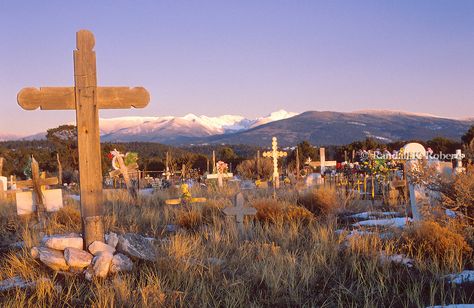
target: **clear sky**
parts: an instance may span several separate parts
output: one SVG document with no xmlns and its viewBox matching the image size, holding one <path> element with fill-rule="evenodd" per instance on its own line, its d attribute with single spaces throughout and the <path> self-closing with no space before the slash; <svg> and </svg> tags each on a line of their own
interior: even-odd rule
<svg viewBox="0 0 474 308">
<path fill-rule="evenodd" d="M 75 119 L 73 111 L 24 111 L 16 103 L 16 93 L 24 86 L 73 86 L 72 51 L 75 47 L 75 31 L 87 28 L 95 33 L 99 85 L 145 86 L 152 95 L 150 106 L 142 110 L 102 111 L 101 117 L 183 115 L 190 113 L 211 115 L 238 114 L 250 117 L 262 116 L 278 109 L 299 112 L 310 110 L 350 111 L 364 109 L 386 109 L 428 113 L 452 117 L 474 117 L 474 0 L 381 1 L 302 1 L 255 0 L 247 1 L 35 1 L 0 1 L 0 133 L 34 133 Z"/>
</svg>

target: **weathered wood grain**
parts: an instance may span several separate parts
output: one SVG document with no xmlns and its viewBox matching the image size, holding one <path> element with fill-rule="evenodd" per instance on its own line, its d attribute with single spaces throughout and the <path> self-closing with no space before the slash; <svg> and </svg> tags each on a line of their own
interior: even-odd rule
<svg viewBox="0 0 474 308">
<path fill-rule="evenodd" d="M 22 89 L 18 94 L 17 99 L 19 105 L 26 110 L 33 110 L 37 109 L 46 110 L 76 110 L 76 100 L 74 87 L 48 87 L 34 88 L 30 87 Z M 116 109 L 143 108 L 147 106 L 151 97 L 145 88 L 141 87 L 97 87 L 97 102 L 99 109 Z"/>
</svg>

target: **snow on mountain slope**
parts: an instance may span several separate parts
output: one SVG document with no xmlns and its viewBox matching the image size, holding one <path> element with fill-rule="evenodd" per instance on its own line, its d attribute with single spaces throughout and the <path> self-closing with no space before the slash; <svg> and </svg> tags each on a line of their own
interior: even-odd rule
<svg viewBox="0 0 474 308">
<path fill-rule="evenodd" d="M 188 114 L 182 117 L 165 116 L 163 117 L 127 117 L 107 119 L 100 119 L 100 123 L 102 140 L 109 141 L 124 141 L 135 140 L 164 142 L 170 139 L 175 140 L 184 138 L 203 137 L 241 131 L 274 121 L 288 118 L 297 114 L 283 110 L 280 110 L 265 117 L 261 117 L 253 120 L 236 115 L 224 115 L 216 117 L 211 117 L 203 115 L 199 116 L 192 114 Z"/>
<path fill-rule="evenodd" d="M 282 109 L 275 112 L 272 112 L 270 115 L 256 119 L 254 123 L 251 124 L 251 128 L 259 126 L 268 123 L 293 117 L 294 116 L 298 115 L 298 113 L 290 112 L 288 112 Z"/>
</svg>

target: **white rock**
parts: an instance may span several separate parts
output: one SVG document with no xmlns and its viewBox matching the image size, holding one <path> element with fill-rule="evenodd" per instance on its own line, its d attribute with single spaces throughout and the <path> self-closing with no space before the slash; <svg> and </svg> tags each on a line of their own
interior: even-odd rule
<svg viewBox="0 0 474 308">
<path fill-rule="evenodd" d="M 94 242 L 90 244 L 88 248 L 89 252 L 96 256 L 102 253 L 103 252 L 107 252 L 112 254 L 115 252 L 115 248 L 100 241 L 94 241 Z"/>
<path fill-rule="evenodd" d="M 0 281 L 0 292 L 8 291 L 16 288 L 23 289 L 28 288 L 34 286 L 34 282 L 26 281 L 23 278 L 16 276 L 15 277 Z"/>
<path fill-rule="evenodd" d="M 128 272 L 132 271 L 133 267 L 133 263 L 130 259 L 130 258 L 123 254 L 119 253 L 114 256 L 113 257 L 110 268 L 110 273 L 115 274 L 115 273 L 124 272 Z"/>
<path fill-rule="evenodd" d="M 85 269 L 83 273 L 84 273 L 85 277 L 86 280 L 91 281 L 92 281 L 94 275 L 94 271 L 92 265 L 91 265 Z"/>
<path fill-rule="evenodd" d="M 1 281 L 0 282 L 0 292 L 4 292 L 9 291 L 15 289 L 20 289 L 35 288 L 38 283 L 45 283 L 50 282 L 52 281 L 48 278 L 41 278 L 37 281 L 27 281 L 22 278 L 18 276 L 17 276 Z"/>
<path fill-rule="evenodd" d="M 39 253 L 39 257 L 40 261 L 52 269 L 56 271 L 65 271 L 69 269 L 69 267 L 67 264 L 62 251 L 44 247 L 39 247 L 38 249 Z"/>
<path fill-rule="evenodd" d="M 64 250 L 64 257 L 68 265 L 73 268 L 77 268 L 81 269 L 86 267 L 90 265 L 93 257 L 91 254 L 86 251 L 79 249 L 71 247 L 69 247 Z"/>
<path fill-rule="evenodd" d="M 140 259 L 150 261 L 156 261 L 157 256 L 153 244 L 144 237 L 140 235 L 131 233 L 127 233 L 119 236 L 119 241 L 117 246 L 117 250 L 129 256 Z"/>
<path fill-rule="evenodd" d="M 213 257 L 209 257 L 211 258 L 207 258 L 206 262 L 208 265 L 215 266 L 222 266 L 225 262 L 224 260 L 217 258 Z"/>
<path fill-rule="evenodd" d="M 30 251 L 31 257 L 34 259 L 39 259 L 39 248 L 37 247 L 32 247 Z"/>
<path fill-rule="evenodd" d="M 79 249 L 83 249 L 83 238 L 79 236 L 76 234 L 69 234 L 65 235 L 57 235 L 47 236 L 43 238 L 42 242 L 43 246 L 54 249 L 59 250 L 63 250 L 68 247 L 71 247 Z"/>
<path fill-rule="evenodd" d="M 474 270 L 464 270 L 464 271 L 460 273 L 447 275 L 446 278 L 448 278 L 449 281 L 455 284 L 472 283 L 474 283 Z"/>
<path fill-rule="evenodd" d="M 116 233 L 112 232 L 111 232 L 105 236 L 106 240 L 106 244 L 114 248 L 116 248 L 118 241 L 118 235 Z"/>
<path fill-rule="evenodd" d="M 93 266 L 94 276 L 102 278 L 108 277 L 107 276 L 109 272 L 111 262 L 113 258 L 113 254 L 109 252 L 105 251 L 104 251 L 94 258 L 94 264 Z"/>
</svg>

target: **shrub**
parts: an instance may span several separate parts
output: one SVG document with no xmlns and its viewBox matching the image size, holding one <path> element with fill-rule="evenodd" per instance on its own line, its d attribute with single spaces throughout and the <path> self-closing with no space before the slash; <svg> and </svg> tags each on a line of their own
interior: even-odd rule
<svg viewBox="0 0 474 308">
<path fill-rule="evenodd" d="M 197 209 L 193 208 L 189 209 L 185 209 L 183 208 L 177 212 L 177 218 L 176 216 L 177 223 L 179 226 L 184 228 L 196 230 L 202 223 L 203 221 L 202 212 Z"/>
<path fill-rule="evenodd" d="M 257 209 L 257 219 L 262 222 L 274 222 L 272 223 L 281 222 L 302 222 L 306 223 L 310 222 L 314 218 L 311 212 L 304 208 L 296 205 L 286 203 L 271 199 L 258 199 L 251 205 Z"/>
<path fill-rule="evenodd" d="M 298 197 L 298 204 L 303 206 L 313 213 L 318 215 L 322 214 L 323 215 L 336 214 L 341 207 L 341 202 L 339 199 L 335 188 L 326 186 L 322 186 L 313 189 Z"/>
<path fill-rule="evenodd" d="M 468 245 L 463 236 L 448 229 L 433 221 L 422 221 L 403 230 L 401 236 L 402 246 L 402 250 L 410 256 L 426 260 L 433 261 L 441 265 L 455 265 L 462 266 L 463 257 L 472 253 L 472 248 Z"/>
</svg>

